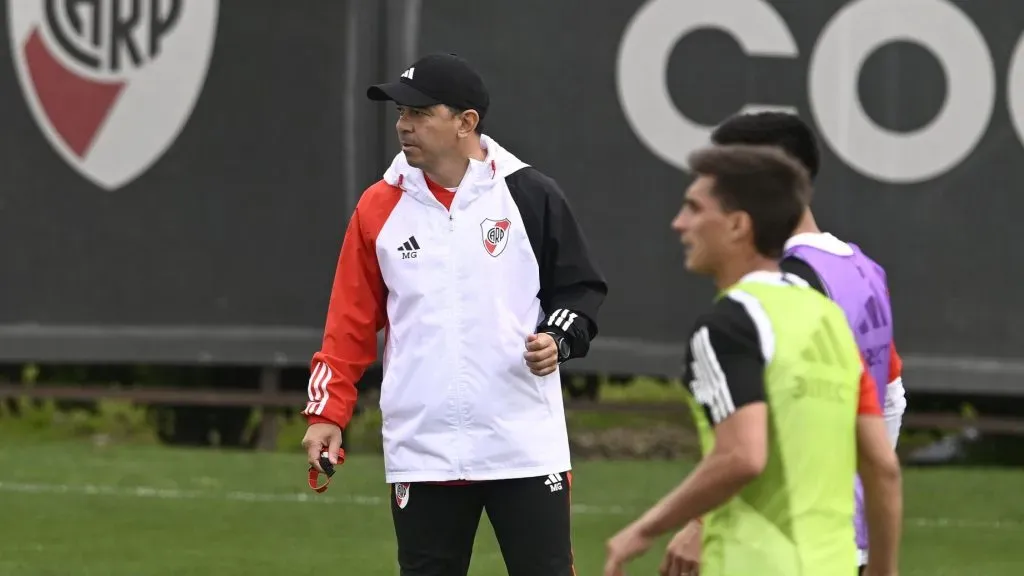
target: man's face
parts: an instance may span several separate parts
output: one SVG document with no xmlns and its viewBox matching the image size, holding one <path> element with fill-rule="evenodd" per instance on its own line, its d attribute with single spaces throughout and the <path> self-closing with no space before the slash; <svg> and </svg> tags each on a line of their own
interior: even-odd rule
<svg viewBox="0 0 1024 576">
<path fill-rule="evenodd" d="M 407 160 L 411 166 L 422 169 L 428 169 L 436 165 L 439 159 L 451 154 L 457 149 L 459 129 L 462 122 L 461 118 L 444 105 L 437 105 L 427 108 L 414 108 L 398 105 L 399 116 L 396 125 L 397 134 Z"/>
<path fill-rule="evenodd" d="M 682 208 L 672 222 L 672 227 L 679 235 L 686 252 L 686 266 L 688 270 L 700 274 L 710 274 L 717 268 L 719 263 L 725 255 L 732 236 L 732 216 L 723 211 L 720 202 L 713 194 L 714 176 L 698 176 L 687 190 Z"/>
</svg>

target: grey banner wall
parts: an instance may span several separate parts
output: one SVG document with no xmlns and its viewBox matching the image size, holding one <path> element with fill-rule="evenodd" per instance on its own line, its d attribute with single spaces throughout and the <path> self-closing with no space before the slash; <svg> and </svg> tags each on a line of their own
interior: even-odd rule
<svg viewBox="0 0 1024 576">
<path fill-rule="evenodd" d="M 0 270 L 0 359 L 229 361 L 305 363 L 317 343 L 339 245 L 354 197 L 375 175 L 378 158 L 375 109 L 355 92 L 375 77 L 377 12 L 354 2 L 327 0 L 284 4 L 273 0 L 208 0 L 163 0 L 135 3 L 143 12 L 132 15 L 132 2 L 12 2 L 4 6 L 0 63 L 0 175 Z M 61 36 L 99 63 L 91 70 L 59 43 Z M 119 40 L 108 23 L 114 6 L 131 32 Z M 102 92 L 116 82 L 124 85 L 110 102 Z M 114 173 L 118 167 L 136 168 L 138 175 Z M 42 48 L 32 48 L 33 31 L 40 33 Z M 105 123 L 92 132 L 98 108 Z M 73 145 L 91 136 L 81 155 Z M 132 154 L 148 146 L 163 153 Z M 159 54 L 150 54 L 154 37 L 159 39 Z M 113 55 L 120 55 L 120 69 L 112 70 Z"/>
<path fill-rule="evenodd" d="M 1024 324 L 1016 288 L 1024 281 L 1024 261 L 1017 254 L 1016 214 L 1024 208 L 1024 198 L 1015 191 L 1023 179 L 1024 59 L 1011 61 L 1024 27 L 1024 6 L 1012 1 L 946 2 L 709 0 L 592 3 L 579 0 L 517 2 L 517 9 L 482 14 L 471 0 L 429 2 L 422 12 L 422 50 L 455 50 L 477 60 L 495 91 L 491 135 L 560 180 L 574 202 L 612 286 L 603 319 L 604 341 L 623 353 L 603 356 L 612 370 L 620 357 L 626 365 L 675 370 L 679 360 L 678 341 L 712 294 L 706 281 L 684 273 L 679 245 L 668 228 L 688 181 L 683 164 L 687 152 L 707 139 L 701 125 L 713 125 L 744 106 L 792 107 L 823 133 L 824 162 L 814 206 L 820 225 L 862 246 L 889 270 L 899 347 L 907 359 L 909 387 L 1024 390 Z M 1020 91 L 1010 100 L 1007 89 Z"/>
<path fill-rule="evenodd" d="M 167 61 L 186 77 L 197 66 L 204 30 L 198 0 L 164 0 L 142 4 L 137 37 L 125 33 L 94 36 L 57 1 L 35 14 L 17 14 L 9 0 L 2 29 L 17 39 L 0 63 L 0 166 L 3 176 L 0 198 L 0 359 L 201 361 L 304 364 L 317 345 L 340 236 L 357 192 L 376 179 L 394 152 L 392 112 L 364 100 L 365 84 L 400 74 L 413 55 L 434 50 L 458 51 L 479 65 L 493 92 L 488 132 L 524 159 L 557 178 L 570 196 L 612 287 L 593 355 L 577 366 L 604 371 L 676 375 L 683 333 L 713 293 L 705 280 L 684 273 L 677 240 L 668 228 L 688 181 L 683 159 L 706 139 L 706 128 L 745 106 L 792 107 L 821 132 L 824 161 L 814 208 L 821 225 L 872 253 L 889 270 L 899 348 L 906 358 L 908 387 L 1024 393 L 1024 309 L 1014 295 L 1024 280 L 1015 217 L 1022 209 L 1024 107 L 1023 6 L 1012 0 L 973 2 L 802 1 L 724 0 L 591 2 L 528 0 L 481 5 L 470 0 L 289 3 L 288 9 L 270 0 L 221 0 L 209 60 L 190 115 L 180 111 L 189 90 L 144 72 Z M 91 99 L 113 80 L 127 81 L 119 102 L 83 156 L 89 122 L 70 121 L 45 86 L 49 73 L 41 57 L 42 96 L 29 96 L 18 79 L 33 22 L 58 62 L 92 79 Z M 181 133 L 136 177 L 115 186 L 117 165 L 136 163 L 168 127 L 147 128 L 163 110 L 183 116 Z M 140 64 L 133 67 L 125 38 L 137 39 Z M 73 56 L 75 46 L 98 62 L 93 71 Z M 105 163 L 104 154 L 126 154 L 130 161 Z M 115 12 L 130 24 L 127 8 Z M 109 0 L 95 6 L 129 5 Z"/>
</svg>

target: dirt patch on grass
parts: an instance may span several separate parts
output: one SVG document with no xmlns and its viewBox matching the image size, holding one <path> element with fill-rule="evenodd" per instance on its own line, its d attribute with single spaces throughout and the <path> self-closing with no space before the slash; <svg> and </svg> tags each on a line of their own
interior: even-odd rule
<svg viewBox="0 0 1024 576">
<path fill-rule="evenodd" d="M 695 433 L 682 427 L 663 424 L 655 424 L 645 428 L 625 427 L 610 428 L 598 430 L 578 430 L 570 433 L 570 446 L 574 458 L 593 459 L 636 460 L 673 460 L 684 456 L 691 457 L 699 455 L 699 443 Z"/>
</svg>

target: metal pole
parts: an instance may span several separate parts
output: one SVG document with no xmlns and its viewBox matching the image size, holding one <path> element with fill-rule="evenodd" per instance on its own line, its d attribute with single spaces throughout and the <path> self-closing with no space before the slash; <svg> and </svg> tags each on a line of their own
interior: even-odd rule
<svg viewBox="0 0 1024 576">
<path fill-rule="evenodd" d="M 279 410 L 265 405 L 262 409 L 262 414 L 256 446 L 258 451 L 275 451 L 279 430 Z M 281 378 L 280 369 L 275 367 L 262 367 L 260 374 L 260 392 L 265 396 L 273 396 L 278 394 L 280 390 Z"/>
</svg>

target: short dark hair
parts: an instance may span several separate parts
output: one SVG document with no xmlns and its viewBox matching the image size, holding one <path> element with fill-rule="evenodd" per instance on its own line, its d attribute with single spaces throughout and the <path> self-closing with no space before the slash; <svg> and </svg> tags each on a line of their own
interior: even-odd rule
<svg viewBox="0 0 1024 576">
<path fill-rule="evenodd" d="M 796 115 L 777 111 L 760 112 L 734 115 L 714 129 L 711 135 L 711 141 L 718 145 L 730 145 L 737 144 L 778 146 L 801 162 L 813 181 L 819 171 L 820 163 L 820 153 L 817 139 L 812 129 Z"/>
<path fill-rule="evenodd" d="M 754 243 L 757 252 L 769 258 L 780 258 L 785 244 L 797 226 L 812 193 L 809 175 L 803 167 L 783 151 L 771 146 L 729 145 L 702 148 L 690 155 L 688 164 L 697 175 L 714 177 L 714 182 L 711 191 L 726 212 L 743 211 L 751 217 Z"/>
</svg>

